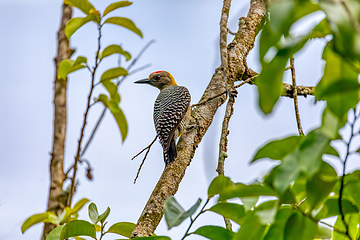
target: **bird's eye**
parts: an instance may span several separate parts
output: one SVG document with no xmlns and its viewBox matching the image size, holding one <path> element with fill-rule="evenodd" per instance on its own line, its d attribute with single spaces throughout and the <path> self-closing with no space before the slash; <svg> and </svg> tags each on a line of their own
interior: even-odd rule
<svg viewBox="0 0 360 240">
<path fill-rule="evenodd" d="M 159 80 L 161 78 L 160 75 L 155 75 L 154 78 L 155 80 Z"/>
</svg>

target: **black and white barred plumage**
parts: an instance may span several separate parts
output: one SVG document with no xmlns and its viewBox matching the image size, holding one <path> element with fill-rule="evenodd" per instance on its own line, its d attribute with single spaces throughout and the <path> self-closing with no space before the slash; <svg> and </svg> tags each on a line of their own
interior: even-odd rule
<svg viewBox="0 0 360 240">
<path fill-rule="evenodd" d="M 157 98 L 154 105 L 154 122 L 157 134 L 159 138 L 164 151 L 164 160 L 166 165 L 174 161 L 177 155 L 175 142 L 176 138 L 180 136 L 183 131 L 185 126 L 188 119 L 187 115 L 189 115 L 190 111 L 190 105 L 191 97 L 189 92 L 186 87 L 176 85 L 172 85 L 162 89 Z"/>
</svg>

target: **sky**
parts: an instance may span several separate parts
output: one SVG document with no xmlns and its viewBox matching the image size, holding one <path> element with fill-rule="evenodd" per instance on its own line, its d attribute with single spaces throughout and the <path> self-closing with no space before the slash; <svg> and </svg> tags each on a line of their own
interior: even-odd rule
<svg viewBox="0 0 360 240">
<path fill-rule="evenodd" d="M 192 103 L 197 103 L 220 61 L 218 42 L 221 1 L 207 0 L 189 1 L 135 0 L 132 6 L 114 11 L 113 15 L 128 17 L 144 32 L 142 39 L 128 30 L 115 26 L 104 26 L 102 46 L 119 43 L 134 56 L 151 40 L 156 40 L 139 60 L 136 67 L 152 64 L 148 69 L 130 75 L 120 87 L 121 106 L 126 116 L 129 127 L 128 137 L 123 144 L 114 120 L 108 112 L 85 156 L 93 168 L 94 181 L 88 181 L 85 177 L 85 166 L 79 166 L 79 184 L 73 203 L 85 197 L 97 204 L 100 212 L 110 207 L 109 225 L 123 221 L 136 222 L 164 168 L 161 145 L 157 142 L 153 145 L 136 184 L 132 184 L 142 157 L 130 161 L 132 157 L 151 142 L 155 135 L 152 117 L 153 106 L 158 90 L 149 86 L 137 85 L 132 82 L 147 77 L 152 71 L 165 70 L 171 73 L 179 85 L 187 86 L 192 96 Z M 0 122 L 0 239 L 14 240 L 25 239 L 39 239 L 43 227 L 41 223 L 21 234 L 20 228 L 24 220 L 33 214 L 46 211 L 49 183 L 49 165 L 52 143 L 54 58 L 56 54 L 56 35 L 59 25 L 61 10 L 61 1 L 32 0 L 0 0 L 0 63 L 1 83 Z M 257 91 L 255 86 L 246 85 L 240 88 L 230 126 L 228 157 L 225 164 L 225 174 L 234 181 L 248 183 L 262 178 L 275 163 L 266 160 L 250 165 L 251 158 L 264 143 L 298 133 L 292 99 L 281 98 L 270 115 L 266 116 L 260 112 L 257 101 Z M 220 107 L 212 124 L 198 148 L 175 197 L 184 208 L 188 209 L 199 198 L 206 200 L 208 185 L 216 175 L 218 148 L 224 107 Z M 66 137 L 65 164 L 66 169 L 71 165 L 75 154 L 90 84 L 90 75 L 85 69 L 69 76 L 67 97 L 68 121 Z M 325 40 L 312 40 L 295 58 L 298 85 L 314 85 L 319 81 L 323 68 L 321 55 Z M 73 57 L 86 56 L 92 65 L 96 46 L 96 26 L 90 23 L 73 35 L 70 44 L 76 51 Z M 299 98 L 300 114 L 305 134 L 320 125 L 323 103 L 314 103 L 314 97 Z M 249 5 L 246 1 L 233 1 L 228 25 L 231 31 L 236 31 L 239 17 L 246 15 Z M 189 220 L 168 231 L 163 219 L 155 232 L 159 235 L 166 235 L 179 240 L 188 226 Z M 192 231 L 202 225 L 223 225 L 223 218 L 213 213 L 206 213 L 194 224 Z M 84 137 L 88 137 L 103 107 L 97 103 L 91 110 Z M 248 66 L 256 71 L 260 71 L 256 46 L 248 56 Z M 312 20 L 305 21 L 293 30 L 300 32 L 321 19 L 322 15 L 314 15 Z M 110 57 L 101 64 L 100 72 L 117 65 L 117 57 Z M 93 5 L 102 12 L 111 1 L 93 0 Z M 106 91 L 99 85 L 95 90 L 95 97 Z M 79 218 L 89 220 L 86 210 L 81 210 Z M 290 82 L 290 75 L 286 72 L 284 82 Z M 74 16 L 83 16 L 80 11 L 74 10 Z M 186 239 L 199 239 L 199 236 L 191 236 Z M 124 68 L 129 64 L 123 61 Z M 104 239 L 112 239 L 110 235 Z"/>
</svg>

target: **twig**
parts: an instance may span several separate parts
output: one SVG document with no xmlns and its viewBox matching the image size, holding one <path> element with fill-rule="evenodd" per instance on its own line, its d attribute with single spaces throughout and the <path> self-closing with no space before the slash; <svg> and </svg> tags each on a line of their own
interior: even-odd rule
<svg viewBox="0 0 360 240">
<path fill-rule="evenodd" d="M 138 156 L 143 152 L 146 150 L 147 150 L 143 159 L 140 165 L 135 178 L 134 180 L 134 184 L 135 184 L 138 177 L 140 173 L 142 167 L 146 159 L 152 145 L 153 145 L 157 138 L 157 135 L 156 135 L 153 141 L 146 147 L 137 154 L 130 160 L 132 160 L 136 158 Z"/>
<path fill-rule="evenodd" d="M 222 96 L 192 110 L 191 116 L 200 128 L 193 128 L 181 136 L 177 144 L 178 156 L 177 160 L 165 168 L 160 178 L 146 204 L 130 237 L 133 238 L 143 236 L 151 236 L 155 230 L 163 216 L 163 206 L 166 199 L 171 195 L 175 195 L 189 165 L 190 165 L 197 148 L 208 129 L 217 110 L 225 102 L 225 97 Z M 230 62 L 229 66 L 232 77 L 237 76 L 242 76 L 244 72 L 246 62 L 245 60 L 248 53 L 252 48 L 257 33 L 258 27 L 262 22 L 266 13 L 266 9 L 265 0 L 251 0 L 249 11 L 246 17 L 240 19 L 239 23 L 239 27 L 236 35 L 232 42 L 228 44 L 229 57 Z M 214 73 L 202 96 L 201 101 L 224 91 L 225 91 L 225 84 L 221 68 L 216 68 Z"/>
<path fill-rule="evenodd" d="M 193 233 L 189 233 L 190 230 L 193 224 L 196 220 L 202 213 L 206 212 L 206 210 L 204 210 L 210 199 L 209 197 L 204 204 L 204 205 L 201 209 L 199 213 L 196 215 L 194 219 L 193 220 L 190 216 L 190 222 L 189 226 L 186 231 L 184 235 L 181 239 L 182 240 L 184 239 L 191 234 Z"/>
<path fill-rule="evenodd" d="M 298 129 L 299 135 L 304 136 L 304 133 L 302 129 L 300 117 L 298 104 L 297 93 L 296 83 L 295 72 L 294 58 L 293 54 L 290 58 L 290 65 L 292 77 L 293 92 L 294 104 L 296 120 Z"/>
<path fill-rule="evenodd" d="M 237 34 L 233 32 L 228 28 L 227 27 L 227 32 L 232 35 L 236 35 Z"/>
<path fill-rule="evenodd" d="M 127 71 L 129 71 L 136 63 L 141 57 L 146 50 L 156 41 L 154 40 L 149 41 L 143 48 L 142 48 L 138 54 L 134 59 L 129 65 L 127 68 Z M 118 86 L 124 81 L 127 76 L 130 76 L 128 75 L 124 76 L 122 77 L 124 78 L 122 78 L 118 81 L 117 86 Z"/>
<path fill-rule="evenodd" d="M 85 153 L 92 140 L 106 113 L 107 108 L 105 106 L 104 108 L 98 119 L 96 124 L 93 130 L 92 131 L 90 136 L 83 150 L 81 154 L 82 157 Z M 129 65 L 126 70 L 128 71 L 132 70 L 131 69 L 142 55 L 149 46 L 153 43 L 154 43 L 154 40 L 152 40 L 146 44 L 141 50 L 131 63 Z M 147 64 L 132 71 L 129 75 L 124 76 L 115 84 L 119 87 L 120 84 L 124 81 L 126 77 L 149 66 L 149 64 Z"/>
<path fill-rule="evenodd" d="M 221 68 L 223 73 L 223 77 L 225 81 L 226 91 L 228 92 L 229 98 L 227 104 L 224 118 L 222 126 L 222 130 L 219 145 L 219 150 L 218 165 L 216 170 L 218 173 L 218 175 L 224 175 L 224 163 L 227 156 L 227 145 L 228 141 L 227 137 L 229 133 L 228 126 L 229 128 L 229 122 L 234 110 L 233 106 L 237 92 L 234 86 L 234 80 L 229 78 L 228 54 L 227 45 L 227 34 L 229 30 L 227 26 L 231 1 L 232 0 L 224 0 L 223 3 L 222 13 L 220 21 L 220 42 Z M 232 231 L 232 225 L 230 219 L 224 217 L 225 226 L 228 230 Z"/>
<path fill-rule="evenodd" d="M 351 238 L 349 232 L 349 227 L 345 220 L 345 213 L 344 213 L 342 200 L 344 188 L 344 182 L 346 170 L 346 164 L 349 156 L 351 152 L 350 151 L 350 145 L 352 140 L 354 136 L 354 126 L 357 119 L 356 111 L 354 108 L 354 118 L 352 123 L 350 123 L 350 130 L 351 132 L 350 137 L 348 142 L 347 142 L 344 140 L 343 140 L 346 144 L 346 154 L 343 163 L 343 169 L 340 186 L 338 203 L 339 205 L 339 210 L 341 217 L 342 220 L 346 230 L 345 231 L 346 234 L 349 238 L 351 240 Z"/>
<path fill-rule="evenodd" d="M 79 162 L 81 154 L 81 147 L 83 139 L 88 116 L 89 110 L 91 106 L 92 92 L 93 94 L 95 79 L 95 74 L 100 62 L 98 58 L 100 52 L 101 46 L 101 29 L 102 25 L 99 25 L 98 28 L 99 35 L 98 36 L 98 42 L 97 51 L 95 57 L 95 65 L 92 72 L 91 80 L 91 84 L 90 91 L 88 95 L 87 104 L 86 110 L 85 110 L 83 122 L 80 134 L 80 137 L 78 141 L 77 154 L 76 152 L 75 160 L 73 168 L 73 175 L 71 179 L 71 186 L 69 195 L 67 203 L 67 206 L 71 206 L 72 199 L 75 189 L 75 184 L 77 169 L 77 163 Z"/>
<path fill-rule="evenodd" d="M 196 104 L 194 104 L 191 106 L 192 108 L 198 106 L 202 105 L 218 97 L 222 96 L 222 95 L 227 93 L 227 91 L 223 91 L 225 92 L 222 92 L 211 97 Z M 245 80 L 239 84 L 234 86 L 234 88 L 238 88 L 244 85 L 244 84 L 252 82 L 252 80 L 254 80 L 258 75 L 254 76 L 253 76 Z"/>
<path fill-rule="evenodd" d="M 347 1 L 342 0 L 341 3 L 343 6 L 348 15 L 351 22 L 355 30 L 359 35 L 360 33 L 360 25 L 359 23 L 350 10 L 346 2 Z"/>
</svg>

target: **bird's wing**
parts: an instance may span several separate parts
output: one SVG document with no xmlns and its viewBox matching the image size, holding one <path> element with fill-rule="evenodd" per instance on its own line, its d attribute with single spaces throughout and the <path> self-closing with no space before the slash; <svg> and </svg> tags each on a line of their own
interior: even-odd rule
<svg viewBox="0 0 360 240">
<path fill-rule="evenodd" d="M 187 88 L 182 86 L 170 86 L 161 91 L 157 98 L 155 102 L 154 109 L 154 121 L 157 134 L 164 149 L 168 149 L 170 143 L 175 131 L 178 127 L 186 112 L 190 106 L 191 97 L 189 92 Z"/>
</svg>

